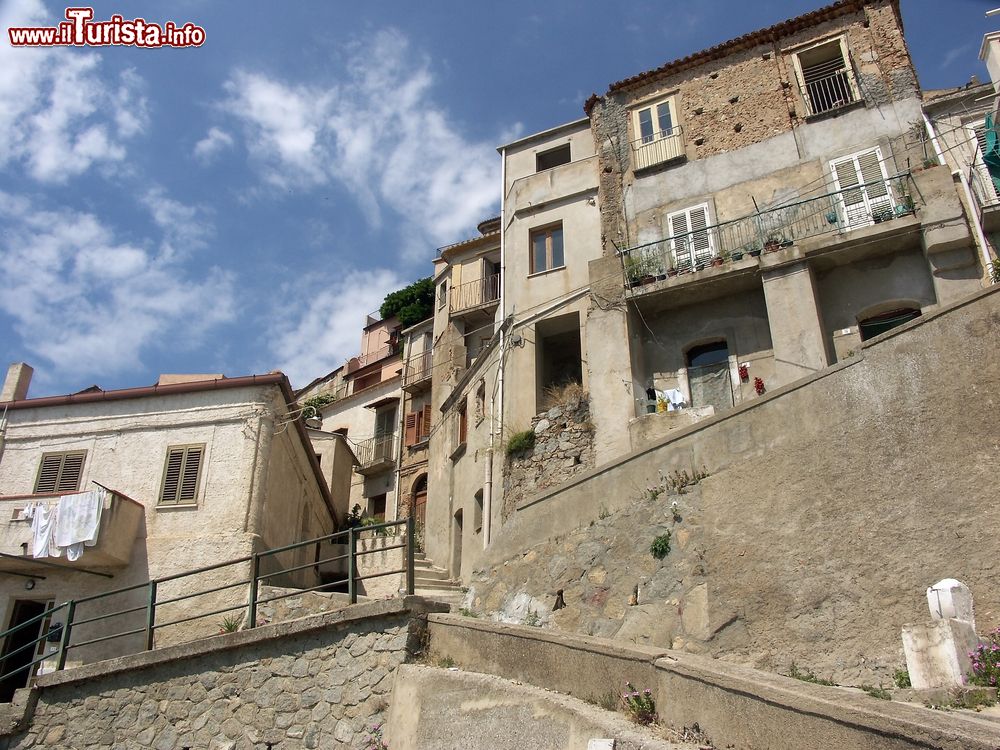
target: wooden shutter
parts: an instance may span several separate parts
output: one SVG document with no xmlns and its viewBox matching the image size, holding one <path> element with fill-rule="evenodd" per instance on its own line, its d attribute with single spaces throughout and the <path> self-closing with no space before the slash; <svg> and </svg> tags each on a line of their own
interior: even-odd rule
<svg viewBox="0 0 1000 750">
<path fill-rule="evenodd" d="M 877 148 L 831 162 L 837 189 L 841 193 L 838 199 L 844 218 L 845 228 L 853 228 L 870 225 L 874 220 L 874 214 L 892 210 L 892 197 L 887 181 L 880 150 Z"/>
<path fill-rule="evenodd" d="M 690 214 L 690 225 L 692 233 L 691 245 L 697 262 L 704 262 L 710 260 L 713 254 L 713 244 L 710 231 L 708 230 L 709 218 L 707 206 L 699 206 L 689 210 Z"/>
<path fill-rule="evenodd" d="M 418 425 L 420 414 L 419 412 L 407 413 L 405 419 L 404 445 L 409 446 L 413 445 L 419 442 L 418 429 Z"/>
<path fill-rule="evenodd" d="M 430 436 L 431 426 L 431 405 L 428 404 L 423 407 L 419 426 L 418 428 L 421 439 L 427 438 Z"/>
<path fill-rule="evenodd" d="M 859 188 L 853 189 L 860 184 L 861 180 L 854 157 L 848 157 L 831 163 L 839 196 L 838 200 L 841 207 L 846 228 L 866 224 L 868 219 L 863 190 Z"/>
<path fill-rule="evenodd" d="M 86 450 L 76 452 L 43 454 L 34 492 L 41 494 L 75 492 L 79 489 L 82 470 L 86 455 Z"/>
<path fill-rule="evenodd" d="M 669 234 L 672 239 L 671 244 L 677 267 L 683 267 L 690 266 L 693 262 L 690 249 L 688 214 L 685 210 L 668 216 Z"/>
<path fill-rule="evenodd" d="M 163 483 L 159 503 L 164 504 L 192 503 L 196 501 L 201 467 L 203 459 L 204 446 L 169 447 L 165 467 Z"/>
</svg>

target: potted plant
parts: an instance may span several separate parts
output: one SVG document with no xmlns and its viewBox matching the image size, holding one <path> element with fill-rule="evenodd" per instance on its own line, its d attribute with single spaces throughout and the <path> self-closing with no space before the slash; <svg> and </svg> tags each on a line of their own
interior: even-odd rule
<svg viewBox="0 0 1000 750">
<path fill-rule="evenodd" d="M 723 254 L 719 254 L 711 257 L 711 266 L 718 267 L 722 266 L 726 258 Z"/>
<path fill-rule="evenodd" d="M 744 251 L 742 247 L 740 247 L 730 253 L 730 259 L 733 261 L 737 261 L 743 259 Z"/>
<path fill-rule="evenodd" d="M 825 217 L 828 223 L 832 225 L 838 223 L 839 218 L 837 213 L 834 209 L 826 213 Z"/>
<path fill-rule="evenodd" d="M 756 242 L 752 242 L 745 246 L 748 254 L 752 257 L 757 257 L 761 255 L 762 249 L 761 245 Z"/>
<path fill-rule="evenodd" d="M 765 241 L 764 247 L 767 252 L 776 252 L 779 248 L 791 246 L 792 242 L 779 233 L 776 232 L 769 235 Z"/>
<path fill-rule="evenodd" d="M 636 287 L 642 284 L 643 268 L 644 265 L 643 260 L 630 255 L 625 257 L 624 262 L 626 279 L 630 288 Z"/>
</svg>

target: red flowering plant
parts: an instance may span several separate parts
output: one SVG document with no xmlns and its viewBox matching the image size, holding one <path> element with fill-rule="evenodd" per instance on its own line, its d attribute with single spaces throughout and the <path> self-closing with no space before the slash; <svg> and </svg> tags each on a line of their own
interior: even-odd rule
<svg viewBox="0 0 1000 750">
<path fill-rule="evenodd" d="M 654 723 L 657 719 L 654 700 L 650 688 L 642 691 L 637 690 L 630 682 L 625 682 L 625 690 L 621 696 L 622 709 L 627 716 L 638 724 L 647 725 Z"/>
<path fill-rule="evenodd" d="M 745 383 L 749 381 L 749 368 L 747 364 L 740 364 L 739 367 L 739 375 L 741 383 Z"/>
<path fill-rule="evenodd" d="M 989 687 L 998 687 L 998 678 L 1000 678 L 1000 627 L 992 631 L 987 637 L 987 642 L 981 644 L 969 653 L 973 673 L 969 676 L 969 683 Z"/>
<path fill-rule="evenodd" d="M 757 394 L 760 395 L 764 394 L 766 390 L 764 380 L 758 377 L 754 379 L 754 387 Z"/>
</svg>

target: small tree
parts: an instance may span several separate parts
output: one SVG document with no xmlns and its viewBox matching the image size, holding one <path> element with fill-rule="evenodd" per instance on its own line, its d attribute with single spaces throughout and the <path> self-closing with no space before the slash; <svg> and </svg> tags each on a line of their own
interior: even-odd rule
<svg viewBox="0 0 1000 750">
<path fill-rule="evenodd" d="M 379 311 L 383 319 L 396 316 L 404 328 L 413 325 L 429 318 L 433 315 L 435 291 L 431 276 L 417 280 L 403 289 L 387 294 Z"/>
</svg>

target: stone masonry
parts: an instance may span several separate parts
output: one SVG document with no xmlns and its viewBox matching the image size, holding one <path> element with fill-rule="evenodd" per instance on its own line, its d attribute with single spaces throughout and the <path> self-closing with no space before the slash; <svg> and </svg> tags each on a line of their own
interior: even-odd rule
<svg viewBox="0 0 1000 750">
<path fill-rule="evenodd" d="M 536 434 L 534 449 L 508 457 L 508 468 L 504 480 L 503 520 L 513 513 L 517 503 L 527 498 L 535 491 L 560 484 L 594 465 L 594 427 L 591 422 L 588 398 L 568 399 L 531 419 L 531 427 Z"/>
<path fill-rule="evenodd" d="M 396 667 L 419 650 L 425 627 L 422 600 L 410 598 L 405 602 L 380 602 L 229 635 L 47 676 L 39 682 L 37 706 L 19 734 L 0 738 L 3 750 L 42 747 L 53 749 L 92 748 L 179 750 L 186 748 L 214 749 L 364 747 L 367 728 L 381 721 L 390 699 Z"/>
</svg>

